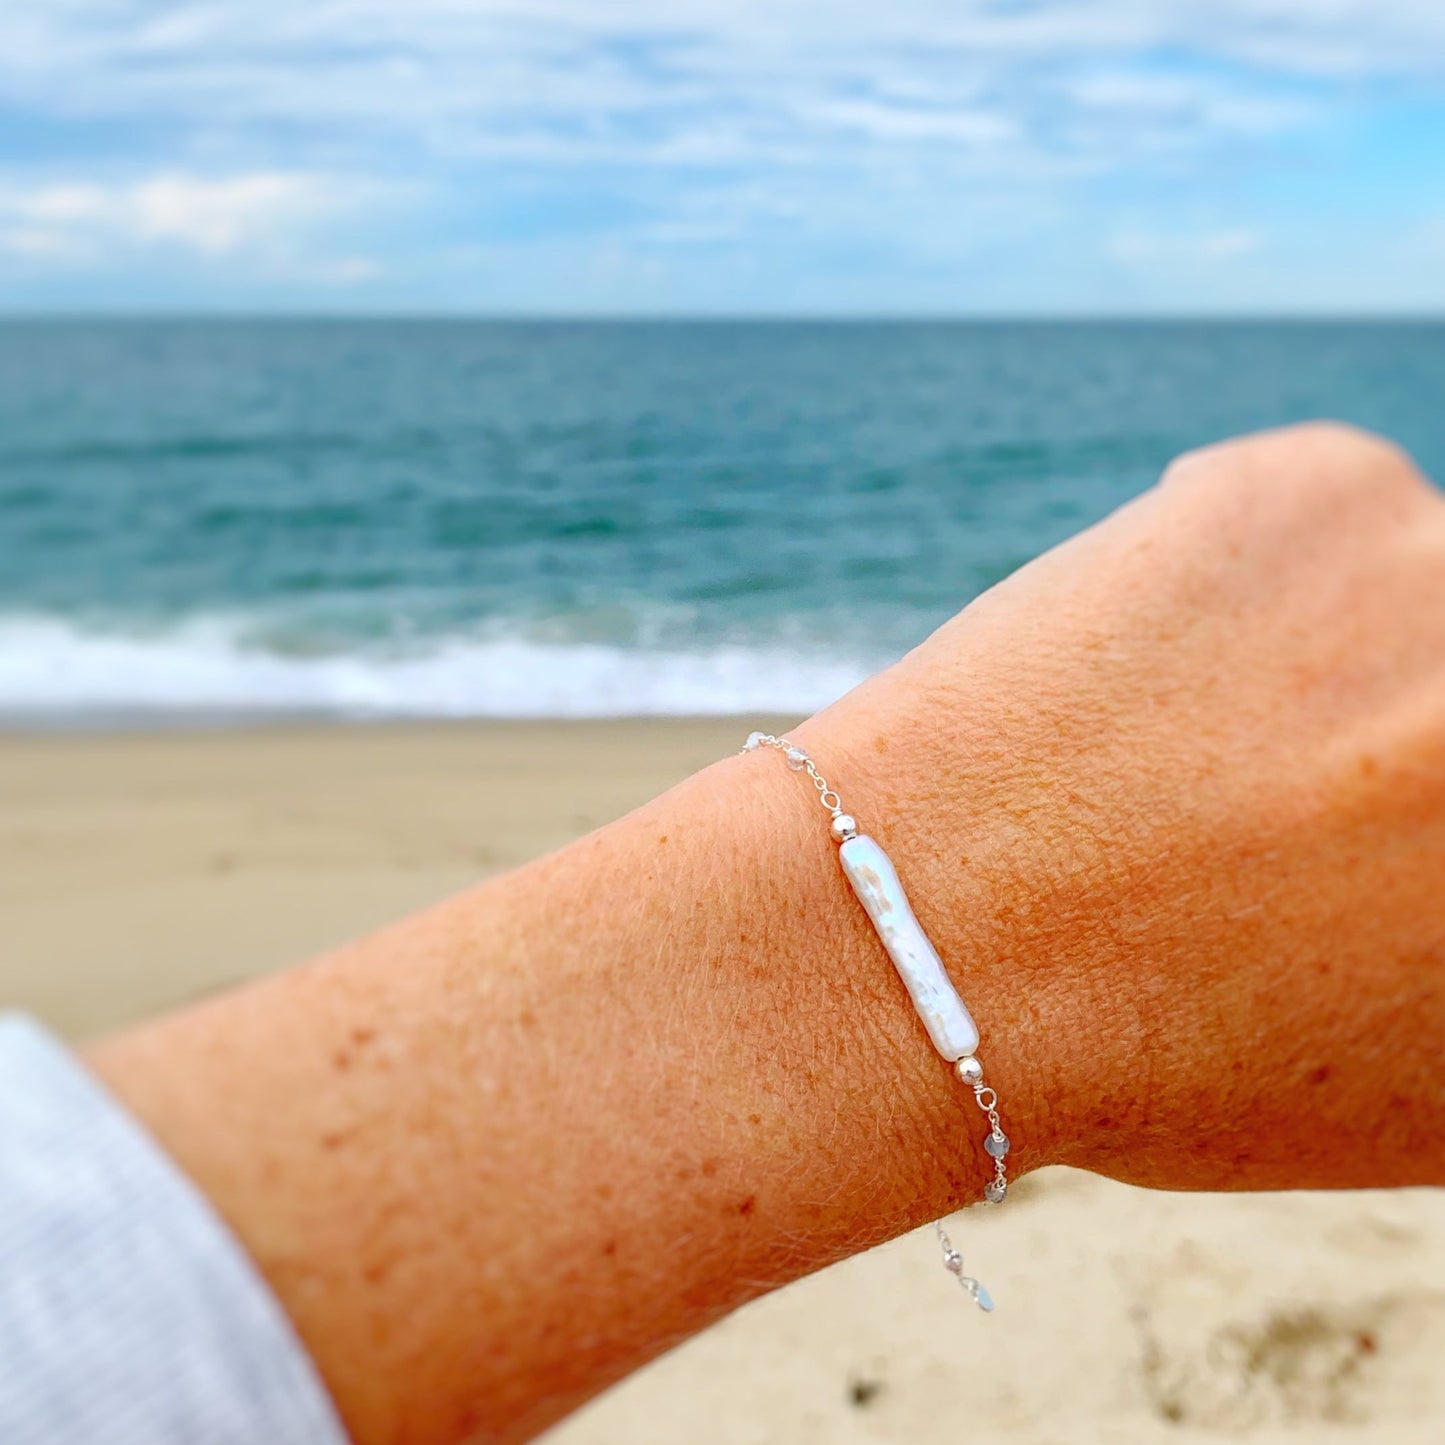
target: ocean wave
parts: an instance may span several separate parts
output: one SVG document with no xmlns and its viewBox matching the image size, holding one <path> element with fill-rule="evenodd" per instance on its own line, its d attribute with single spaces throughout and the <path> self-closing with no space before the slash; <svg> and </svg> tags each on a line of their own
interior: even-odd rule
<svg viewBox="0 0 1445 1445">
<path fill-rule="evenodd" d="M 516 636 L 443 636 L 404 652 L 356 649 L 300 657 L 268 649 L 247 639 L 245 626 L 231 619 L 199 619 L 159 632 L 98 631 L 47 616 L 0 619 L 0 719 L 25 723 L 299 716 L 362 718 L 590 718 L 636 716 L 685 716 L 814 711 L 857 685 L 879 662 L 739 642 L 694 650 L 629 648 L 597 643 L 540 642 Z"/>
</svg>

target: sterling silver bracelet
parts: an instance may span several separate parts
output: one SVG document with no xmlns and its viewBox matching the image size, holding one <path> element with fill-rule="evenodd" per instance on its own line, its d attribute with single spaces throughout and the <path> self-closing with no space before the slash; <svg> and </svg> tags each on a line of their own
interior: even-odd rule
<svg viewBox="0 0 1445 1445">
<path fill-rule="evenodd" d="M 984 1082 L 983 1067 L 974 1052 L 979 1042 L 979 1029 L 945 971 L 939 955 L 915 917 L 890 858 L 873 838 L 859 832 L 856 819 L 844 810 L 839 794 L 825 780 L 806 751 L 786 738 L 753 731 L 741 751 L 750 752 L 766 747 L 780 751 L 791 770 L 806 772 L 831 818 L 830 833 L 839 847 L 840 866 L 889 955 L 936 1050 L 952 1065 L 959 1080 L 969 1088 L 990 1125 L 982 1146 L 993 1162 L 995 1176 L 985 1185 L 984 1198 L 987 1203 L 1002 1203 L 1007 1193 L 1006 1157 L 1011 1145 L 1001 1126 L 996 1092 Z M 963 1272 L 963 1257 L 954 1247 L 940 1220 L 935 1223 L 945 1266 L 982 1310 L 992 1311 L 993 1299 L 979 1280 Z"/>
</svg>

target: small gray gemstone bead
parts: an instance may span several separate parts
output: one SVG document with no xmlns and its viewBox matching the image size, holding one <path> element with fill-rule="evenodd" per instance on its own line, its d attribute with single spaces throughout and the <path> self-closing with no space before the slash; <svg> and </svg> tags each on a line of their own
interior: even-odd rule
<svg viewBox="0 0 1445 1445">
<path fill-rule="evenodd" d="M 984 1144 L 985 1151 L 992 1157 L 996 1159 L 1001 1159 L 1008 1155 L 1010 1147 L 1010 1140 L 1001 1132 L 997 1133 L 991 1132 L 985 1137 Z"/>
<path fill-rule="evenodd" d="M 808 754 L 802 749 L 792 745 L 785 753 L 785 759 L 789 767 L 795 770 L 800 770 L 805 767 L 809 759 Z"/>
<path fill-rule="evenodd" d="M 1004 1200 L 1006 1193 L 1006 1185 L 1000 1181 L 994 1180 L 987 1183 L 985 1189 L 985 1199 L 991 1203 L 999 1203 Z"/>
</svg>

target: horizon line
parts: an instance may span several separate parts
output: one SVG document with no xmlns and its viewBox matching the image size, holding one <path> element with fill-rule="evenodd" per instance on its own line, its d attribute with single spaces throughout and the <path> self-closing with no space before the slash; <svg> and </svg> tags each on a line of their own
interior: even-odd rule
<svg viewBox="0 0 1445 1445">
<path fill-rule="evenodd" d="M 1216 325 L 1265 324 L 1445 324 L 1445 309 L 1403 310 L 1164 311 L 954 312 L 881 311 L 873 312 L 711 312 L 518 311 L 417 308 L 376 309 L 190 308 L 6 309 L 0 305 L 0 324 L 51 323 L 380 322 L 522 325 L 701 325 L 705 324 L 792 325 L 1154 325 L 1163 324 Z"/>
</svg>

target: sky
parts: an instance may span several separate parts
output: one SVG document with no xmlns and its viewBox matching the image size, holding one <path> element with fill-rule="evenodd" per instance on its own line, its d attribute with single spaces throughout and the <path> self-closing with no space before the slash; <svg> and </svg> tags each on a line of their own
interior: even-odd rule
<svg viewBox="0 0 1445 1445">
<path fill-rule="evenodd" d="M 592 0 L 0 0 L 0 310 L 614 315 L 1052 315 L 1445 313 L 1445 5 L 1424 0 Z"/>
</svg>

